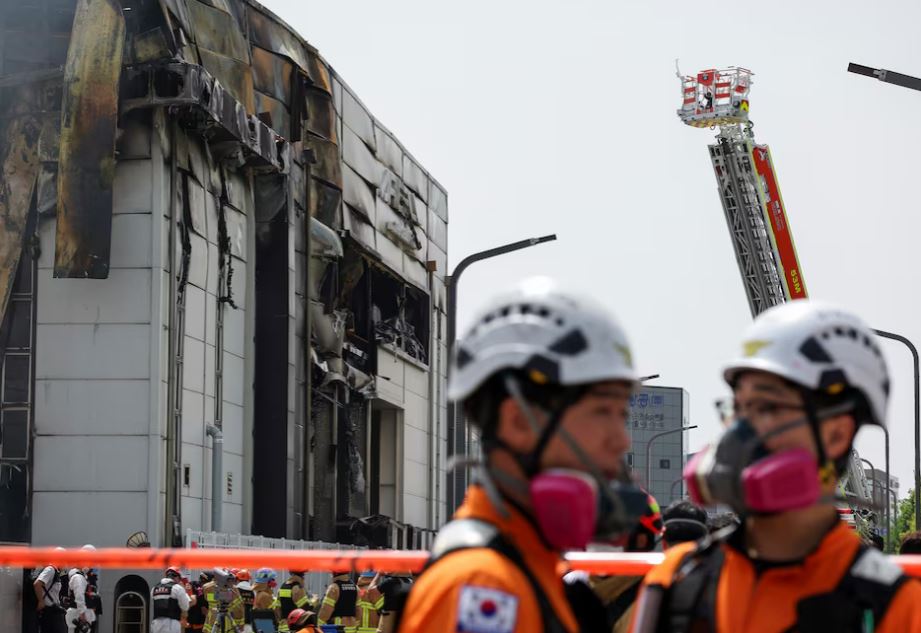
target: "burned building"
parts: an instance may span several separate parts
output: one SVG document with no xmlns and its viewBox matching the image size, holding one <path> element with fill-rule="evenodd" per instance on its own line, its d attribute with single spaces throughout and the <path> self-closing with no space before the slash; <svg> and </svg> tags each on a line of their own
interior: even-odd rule
<svg viewBox="0 0 921 633">
<path fill-rule="evenodd" d="M 447 216 L 447 193 L 363 104 L 315 49 L 270 11 L 250 0 L 25 0 L 0 3 L 0 295 L 2 374 L 0 390 L 0 541 L 116 546 L 141 529 L 154 546 L 179 545 L 186 529 L 382 545 L 421 546 L 444 519 L 446 345 L 444 335 Z"/>
</svg>

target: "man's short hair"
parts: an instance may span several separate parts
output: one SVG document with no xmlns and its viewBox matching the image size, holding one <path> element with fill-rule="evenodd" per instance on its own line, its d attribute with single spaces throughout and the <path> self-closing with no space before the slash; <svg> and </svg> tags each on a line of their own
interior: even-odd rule
<svg viewBox="0 0 921 633">
<path fill-rule="evenodd" d="M 708 533 L 707 524 L 707 514 L 705 510 L 686 500 L 679 500 L 670 504 L 662 513 L 664 524 L 663 540 L 669 545 L 673 545 L 682 542 L 695 541 L 703 537 Z"/>
<path fill-rule="evenodd" d="M 915 531 L 907 534 L 902 538 L 899 550 L 899 554 L 921 554 L 921 531 Z"/>
</svg>

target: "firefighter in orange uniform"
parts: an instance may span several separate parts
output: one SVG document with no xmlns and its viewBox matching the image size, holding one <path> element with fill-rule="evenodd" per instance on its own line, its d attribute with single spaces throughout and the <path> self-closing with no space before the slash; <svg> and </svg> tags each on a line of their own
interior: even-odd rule
<svg viewBox="0 0 921 633">
<path fill-rule="evenodd" d="M 729 505 L 742 519 L 742 527 L 731 526 L 696 543 L 685 543 L 669 549 L 665 562 L 647 575 L 636 606 L 632 628 L 635 633 L 692 633 L 698 631 L 763 633 L 831 631 L 870 633 L 921 632 L 921 586 L 881 553 L 863 543 L 838 516 L 834 502 L 839 479 L 846 470 L 856 432 L 863 425 L 884 425 L 890 386 L 887 367 L 874 332 L 852 313 L 804 298 L 771 309 L 758 316 L 743 339 L 742 354 L 723 373 L 734 394 L 734 421 L 725 429 L 716 444 L 701 451 L 686 465 L 685 476 L 691 496 L 696 502 Z"/>
<path fill-rule="evenodd" d="M 591 541 L 620 537 L 646 508 L 646 495 L 627 481 L 623 458 L 631 443 L 626 427 L 629 401 L 637 382 L 628 341 L 616 321 L 588 299 L 560 291 L 547 279 L 531 279 L 485 309 L 456 349 L 449 393 L 453 399 L 463 401 L 467 418 L 479 427 L 486 458 L 453 520 L 441 530 L 432 549 L 433 563 L 419 577 L 409 595 L 398 630 L 404 632 L 476 631 L 484 633 L 574 632 L 592 626 L 605 628 L 603 608 L 593 595 L 591 608 L 573 609 L 557 568 L 563 550 L 584 548 Z"/>
</svg>

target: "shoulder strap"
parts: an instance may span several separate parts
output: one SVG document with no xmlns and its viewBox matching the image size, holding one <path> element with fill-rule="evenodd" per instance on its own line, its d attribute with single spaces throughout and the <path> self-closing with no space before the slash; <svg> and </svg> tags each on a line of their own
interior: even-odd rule
<svg viewBox="0 0 921 633">
<path fill-rule="evenodd" d="M 665 595 L 666 606 L 664 610 L 668 615 L 660 621 L 659 631 L 663 633 L 688 633 L 705 624 L 709 630 L 715 631 L 716 623 L 716 592 L 725 554 L 719 542 L 704 543 L 700 547 L 689 552 L 681 562 L 675 579 Z"/>
<path fill-rule="evenodd" d="M 851 564 L 839 583 L 831 592 L 807 597 L 797 604 L 797 629 L 809 631 L 835 630 L 844 630 L 858 626 L 864 631 L 873 631 L 882 620 L 891 602 L 907 579 L 901 569 L 876 549 L 861 545 L 858 549 Z"/>
<path fill-rule="evenodd" d="M 531 586 L 540 610 L 545 633 L 565 633 L 565 628 L 550 606 L 549 599 L 538 581 L 526 564 L 520 552 L 512 544 L 502 537 L 498 528 L 487 522 L 475 519 L 459 519 L 448 523 L 440 530 L 433 546 L 430 558 L 423 569 L 423 573 L 437 562 L 450 554 L 469 549 L 485 548 L 495 551 L 510 561 L 522 571 Z M 399 630 L 399 620 L 402 613 L 398 613 L 394 630 Z"/>
</svg>

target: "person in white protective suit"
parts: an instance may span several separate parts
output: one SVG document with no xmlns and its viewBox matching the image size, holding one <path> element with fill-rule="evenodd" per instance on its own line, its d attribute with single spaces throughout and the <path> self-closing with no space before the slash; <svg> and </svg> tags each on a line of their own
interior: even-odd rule
<svg viewBox="0 0 921 633">
<path fill-rule="evenodd" d="M 68 628 L 68 633 L 75 633 L 78 629 L 78 623 L 88 631 L 90 626 L 95 620 L 95 613 L 93 609 L 87 608 L 86 601 L 86 593 L 88 584 L 86 576 L 91 566 L 80 568 L 69 569 L 68 576 L 67 608 L 65 614 L 66 623 Z M 95 546 L 87 544 L 80 549 L 88 551 L 95 551 Z"/>
<path fill-rule="evenodd" d="M 191 601 L 187 591 L 182 585 L 182 572 L 174 567 L 170 567 L 166 571 L 163 579 L 151 589 L 153 618 L 151 629 L 151 633 L 181 633 L 187 623 L 187 615 L 191 605 Z"/>
</svg>

